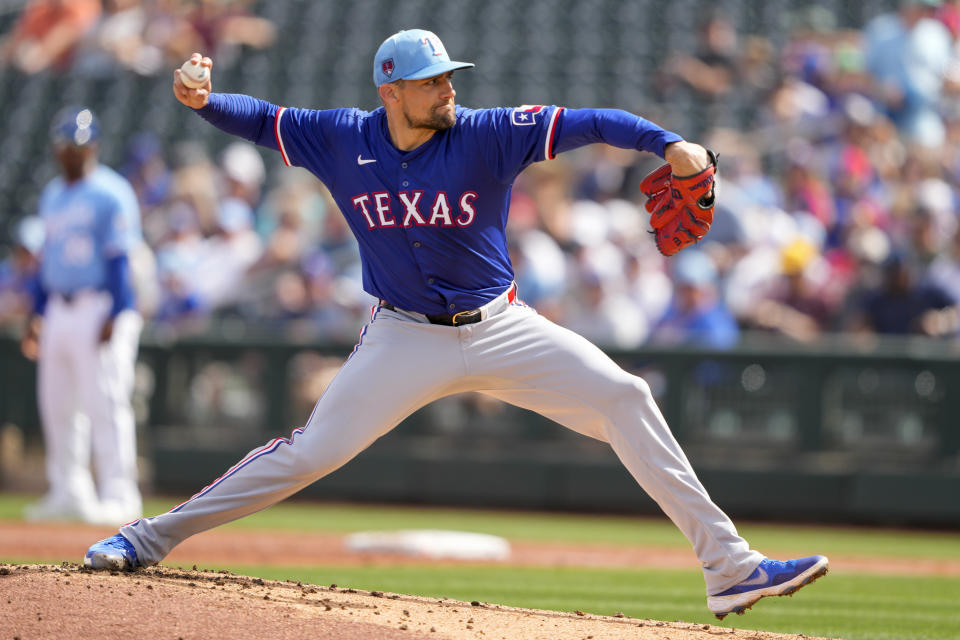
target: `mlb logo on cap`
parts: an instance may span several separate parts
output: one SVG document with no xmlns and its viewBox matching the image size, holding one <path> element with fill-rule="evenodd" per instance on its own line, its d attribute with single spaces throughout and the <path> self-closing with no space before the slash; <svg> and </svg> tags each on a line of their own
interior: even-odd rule
<svg viewBox="0 0 960 640">
<path fill-rule="evenodd" d="M 474 64 L 465 62 L 451 61 L 440 39 L 432 32 L 420 29 L 415 29 L 398 32 L 386 39 L 377 51 L 374 62 L 374 83 L 378 87 L 386 83 L 402 79 L 414 80 L 428 78 L 459 69 L 472 68 Z"/>
</svg>

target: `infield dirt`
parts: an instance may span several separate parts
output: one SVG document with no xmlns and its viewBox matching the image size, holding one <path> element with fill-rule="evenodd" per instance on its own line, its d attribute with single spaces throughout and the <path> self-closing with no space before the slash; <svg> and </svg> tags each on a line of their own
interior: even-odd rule
<svg viewBox="0 0 960 640">
<path fill-rule="evenodd" d="M 520 609 L 479 602 L 466 602 L 289 582 L 280 582 L 235 575 L 224 571 L 185 570 L 159 566 L 132 572 L 91 571 L 72 563 L 57 565 L 0 565 L 0 625 L 5 637 L 23 640 L 54 638 L 117 640 L 124 638 L 144 638 L 196 640 L 232 638 L 363 640 L 480 640 L 645 639 L 704 640 L 720 637 L 736 640 L 777 640 L 800 637 L 708 625 L 600 616 L 584 613 Z"/>
<path fill-rule="evenodd" d="M 176 548 L 162 566 L 130 573 L 90 572 L 75 564 L 21 565 L 0 563 L 0 640 L 151 638 L 177 640 L 272 638 L 368 640 L 416 639 L 527 640 L 646 640 L 650 639 L 705 640 L 721 637 L 733 640 L 769 640 L 804 637 L 734 629 L 737 617 L 728 618 L 722 626 L 599 616 L 586 613 L 524 610 L 491 604 L 462 602 L 286 582 L 274 582 L 220 572 L 182 569 L 194 565 L 238 566 L 261 564 L 284 566 L 392 565 L 421 563 L 425 560 L 401 555 L 372 555 L 350 552 L 339 535 L 301 532 L 245 530 L 225 528 L 192 537 Z M 691 568 L 697 560 L 689 549 L 512 541 L 511 566 L 562 566 Z M 33 524 L 7 520 L 0 524 L 0 558 L 39 558 L 80 560 L 89 544 L 114 533 L 114 529 L 68 524 Z M 960 562 L 831 556 L 832 571 L 960 576 Z M 429 559 L 430 564 L 454 563 Z"/>
</svg>

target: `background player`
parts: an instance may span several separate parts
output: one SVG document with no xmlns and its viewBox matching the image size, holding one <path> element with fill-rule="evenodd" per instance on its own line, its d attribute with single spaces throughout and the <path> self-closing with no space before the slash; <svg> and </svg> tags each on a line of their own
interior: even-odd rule
<svg viewBox="0 0 960 640">
<path fill-rule="evenodd" d="M 139 207 L 132 186 L 117 173 L 98 162 L 99 123 L 93 113 L 84 107 L 66 107 L 55 118 L 51 131 L 52 146 L 62 174 L 45 186 L 39 200 L 39 213 L 45 228 L 34 311 L 23 344 L 25 354 L 38 353 L 38 396 L 45 443 L 48 492 L 39 502 L 28 506 L 25 514 L 28 520 L 77 519 L 93 523 L 124 524 L 142 515 L 142 504 L 137 482 L 135 419 L 131 405 L 134 366 L 142 319 L 135 309 L 129 255 L 141 242 Z M 91 452 L 96 472 L 96 487 L 90 469 Z"/>
<path fill-rule="evenodd" d="M 455 106 L 452 73 L 474 65 L 450 60 L 440 40 L 429 31 L 409 30 L 387 38 L 374 57 L 374 80 L 384 106 L 374 111 L 288 109 L 243 95 L 212 94 L 209 80 L 198 89 L 188 89 L 176 70 L 173 91 L 180 101 L 223 130 L 280 151 L 285 163 L 307 167 L 328 186 L 359 243 L 366 291 L 380 300 L 356 347 L 313 410 L 305 427 L 255 450 L 198 494 L 165 514 L 123 526 L 119 534 L 91 546 L 84 563 L 95 568 L 137 567 L 158 562 L 188 536 L 265 508 L 340 467 L 421 406 L 449 394 L 478 391 L 545 415 L 574 430 L 609 443 L 633 476 L 687 536 L 702 563 L 710 609 L 720 617 L 745 610 L 762 596 L 787 594 L 828 571 L 823 555 L 777 563 L 750 549 L 728 518 L 710 499 L 666 425 L 645 382 L 621 369 L 600 350 L 573 332 L 549 322 L 517 298 L 504 230 L 513 180 L 531 162 L 549 160 L 557 153 L 597 142 L 656 153 L 669 162 L 644 182 L 660 249 L 673 254 L 705 233 L 711 220 L 715 158 L 703 148 L 625 111 L 533 106 L 478 111 Z M 193 60 L 210 67 L 213 62 L 194 53 Z"/>
</svg>

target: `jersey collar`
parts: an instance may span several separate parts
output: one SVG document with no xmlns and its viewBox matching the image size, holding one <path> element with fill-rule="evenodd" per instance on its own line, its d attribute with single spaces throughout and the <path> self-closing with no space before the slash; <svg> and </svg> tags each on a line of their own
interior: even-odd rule
<svg viewBox="0 0 960 640">
<path fill-rule="evenodd" d="M 384 141 L 384 148 L 386 148 L 393 158 L 400 160 L 408 160 L 413 159 L 430 150 L 448 136 L 451 130 L 439 131 L 426 142 L 412 150 L 404 152 L 395 147 L 390 136 L 385 109 L 381 106 L 374 113 L 377 120 L 376 125 Z M 458 104 L 456 108 L 456 113 L 457 121 L 453 128 L 458 127 L 461 108 Z"/>
</svg>

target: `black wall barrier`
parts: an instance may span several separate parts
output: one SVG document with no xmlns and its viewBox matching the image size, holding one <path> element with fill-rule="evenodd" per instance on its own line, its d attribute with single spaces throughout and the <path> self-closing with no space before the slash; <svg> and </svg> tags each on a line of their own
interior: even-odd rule
<svg viewBox="0 0 960 640">
<path fill-rule="evenodd" d="M 751 340 L 731 352 L 650 348 L 629 352 L 609 351 L 614 360 L 649 382 L 668 421 L 716 502 L 738 517 L 908 524 L 960 525 L 960 346 L 952 342 L 908 341 L 865 342 L 839 337 L 813 347 Z M 305 495 L 333 499 L 653 513 L 658 508 L 635 484 L 606 444 L 578 435 L 535 414 L 474 394 L 449 397 L 420 410 L 346 466 L 303 491 Z M 247 335 L 232 339 L 200 337 L 168 342 L 146 335 L 141 343 L 135 397 L 142 453 L 153 461 L 152 488 L 156 492 L 183 493 L 197 491 L 252 449 L 301 425 L 352 345 L 297 343 Z M 42 446 L 35 395 L 35 366 L 21 356 L 15 339 L 0 337 L 0 422 L 20 426 L 32 446 Z M 409 363 L 386 364 L 402 375 Z"/>
</svg>

